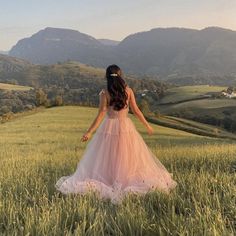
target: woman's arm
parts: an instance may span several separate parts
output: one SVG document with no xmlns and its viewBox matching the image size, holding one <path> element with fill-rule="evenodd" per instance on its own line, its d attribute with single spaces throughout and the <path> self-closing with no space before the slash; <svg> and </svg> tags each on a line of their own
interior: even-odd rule
<svg viewBox="0 0 236 236">
<path fill-rule="evenodd" d="M 105 92 L 103 89 L 99 94 L 99 106 L 98 113 L 90 127 L 87 129 L 86 133 L 82 136 L 81 140 L 83 141 L 87 141 L 91 136 L 93 132 L 97 129 L 104 117 L 106 113 L 107 109 L 107 101 L 106 97 Z"/>
<path fill-rule="evenodd" d="M 129 87 L 130 93 L 130 103 L 131 109 L 132 111 L 135 115 L 143 124 L 146 128 L 149 134 L 152 134 L 153 133 L 153 129 L 149 124 L 145 118 L 143 114 L 140 110 L 136 103 L 136 100 L 132 89 L 130 88 Z"/>
</svg>

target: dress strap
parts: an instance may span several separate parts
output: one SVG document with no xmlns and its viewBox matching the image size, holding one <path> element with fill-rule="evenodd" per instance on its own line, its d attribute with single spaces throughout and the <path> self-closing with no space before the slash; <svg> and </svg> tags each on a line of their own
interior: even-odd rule
<svg viewBox="0 0 236 236">
<path fill-rule="evenodd" d="M 105 94 L 106 99 L 107 103 L 107 107 L 109 105 L 108 102 L 109 100 L 106 93 L 105 89 L 102 89 L 99 94 L 99 95 L 104 94 Z"/>
<path fill-rule="evenodd" d="M 105 91 L 103 88 L 99 93 L 100 96 L 102 94 L 106 92 Z"/>
</svg>

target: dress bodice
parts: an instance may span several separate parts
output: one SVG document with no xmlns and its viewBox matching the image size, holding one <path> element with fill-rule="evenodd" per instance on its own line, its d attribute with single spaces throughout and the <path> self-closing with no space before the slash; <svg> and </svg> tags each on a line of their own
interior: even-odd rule
<svg viewBox="0 0 236 236">
<path fill-rule="evenodd" d="M 129 100 L 130 100 L 128 96 L 128 99 L 126 100 L 126 104 L 128 104 L 128 105 L 125 105 L 125 107 L 118 111 L 113 109 L 113 106 L 110 106 L 109 103 L 109 96 L 107 96 L 105 91 L 103 88 L 102 91 L 98 94 L 100 94 L 104 93 L 106 96 L 106 105 L 104 104 L 105 107 L 104 107 L 107 111 L 107 115 L 106 113 L 107 118 L 112 119 L 122 118 L 126 118 L 128 116 L 129 108 Z"/>
<path fill-rule="evenodd" d="M 113 106 L 108 106 L 107 111 L 107 117 L 110 119 L 114 119 L 118 118 L 118 119 L 122 118 L 126 118 L 128 114 L 129 110 L 129 106 L 126 107 L 121 109 L 122 110 L 117 111 L 113 109 Z"/>
</svg>

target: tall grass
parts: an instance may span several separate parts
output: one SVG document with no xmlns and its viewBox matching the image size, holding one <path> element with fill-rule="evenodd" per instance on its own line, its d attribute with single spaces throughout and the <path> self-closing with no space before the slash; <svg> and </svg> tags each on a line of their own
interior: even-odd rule
<svg viewBox="0 0 236 236">
<path fill-rule="evenodd" d="M 91 122 L 98 111 L 94 108 L 80 107 L 63 107 L 49 109 L 5 123 L 0 125 L 0 164 L 1 168 L 0 177 L 0 235 L 131 235 L 236 235 L 236 187 L 235 163 L 236 147 L 235 142 L 221 139 L 213 139 L 153 125 L 155 132 L 153 136 L 148 136 L 137 119 L 130 115 L 146 142 L 154 153 L 174 176 L 178 184 L 177 188 L 169 195 L 154 191 L 141 196 L 131 195 L 126 197 L 122 205 L 114 205 L 108 200 L 101 200 L 92 192 L 85 195 L 63 195 L 55 190 L 54 185 L 57 179 L 62 176 L 74 172 L 77 164 L 83 154 L 86 144 L 80 142 L 81 135 Z"/>
</svg>

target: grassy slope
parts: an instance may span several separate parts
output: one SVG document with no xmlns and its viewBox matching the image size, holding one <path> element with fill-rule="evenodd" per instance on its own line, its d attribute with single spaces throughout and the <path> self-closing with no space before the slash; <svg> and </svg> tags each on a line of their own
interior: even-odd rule
<svg viewBox="0 0 236 236">
<path fill-rule="evenodd" d="M 23 91 L 27 91 L 31 89 L 33 87 L 24 86 L 9 84 L 4 83 L 0 83 L 0 90 L 14 90 Z"/>
<path fill-rule="evenodd" d="M 0 166 L 4 167 L 0 173 L 0 234 L 5 233 L 9 235 L 37 235 L 70 235 L 74 233 L 78 235 L 178 235 L 202 235 L 227 235 L 236 233 L 233 227 L 236 212 L 235 201 L 236 192 L 235 187 L 236 178 L 232 168 L 236 150 L 235 142 L 199 136 L 180 131 L 153 125 L 155 132 L 153 136 L 149 136 L 137 119 L 130 115 L 147 143 L 153 152 L 174 175 L 174 179 L 178 182 L 177 188 L 171 195 L 167 196 L 156 191 L 141 197 L 132 196 L 127 198 L 121 206 L 114 206 L 108 201 L 100 201 L 94 196 L 62 196 L 55 191 L 54 184 L 59 177 L 70 174 L 74 171 L 87 145 L 79 141 L 82 134 L 92 121 L 97 112 L 96 108 L 78 107 L 62 107 L 58 108 L 48 109 L 36 114 L 22 117 L 7 123 L 0 125 Z"/>
<path fill-rule="evenodd" d="M 206 136 L 220 138 L 227 138 L 236 140 L 236 135 L 221 128 L 215 126 L 204 124 L 186 119 L 174 117 L 172 116 L 161 116 L 157 118 L 155 117 L 150 117 L 146 118 L 151 122 L 162 126 L 176 129 L 186 131 L 190 133 Z"/>
<path fill-rule="evenodd" d="M 166 92 L 165 96 L 161 99 L 160 103 L 168 103 L 177 102 L 190 99 L 196 99 L 204 97 L 202 96 L 214 92 L 219 92 L 226 88 L 226 87 L 217 86 L 199 85 L 197 86 L 182 86 L 168 89 Z"/>
<path fill-rule="evenodd" d="M 168 89 L 166 94 L 164 98 L 158 103 L 156 105 L 154 109 L 156 109 L 161 112 L 162 115 L 180 116 L 185 118 L 198 120 L 204 122 L 208 119 L 215 120 L 214 122 L 222 123 L 224 119 L 228 118 L 234 120 L 236 117 L 236 99 L 218 98 L 204 98 L 204 95 L 216 92 L 222 91 L 225 87 L 212 86 L 203 85 L 199 86 L 185 86 L 169 89 Z"/>
<path fill-rule="evenodd" d="M 180 115 L 184 114 L 190 119 L 191 119 L 195 117 L 212 117 L 221 120 L 225 118 L 227 114 L 225 113 L 229 113 L 232 117 L 236 117 L 236 99 L 206 99 L 202 100 L 198 100 L 179 103 L 178 104 L 168 105 L 158 106 L 158 108 L 157 108 L 162 114 L 173 115 L 175 116 L 176 113 Z"/>
<path fill-rule="evenodd" d="M 222 108 L 227 107 L 236 106 L 236 99 L 230 99 L 224 98 L 226 99 L 208 99 L 191 101 L 187 102 L 183 102 L 178 104 L 171 105 L 170 108 L 173 109 L 178 109 L 182 108 L 183 109 L 190 108 L 203 109 L 207 109 Z"/>
</svg>

